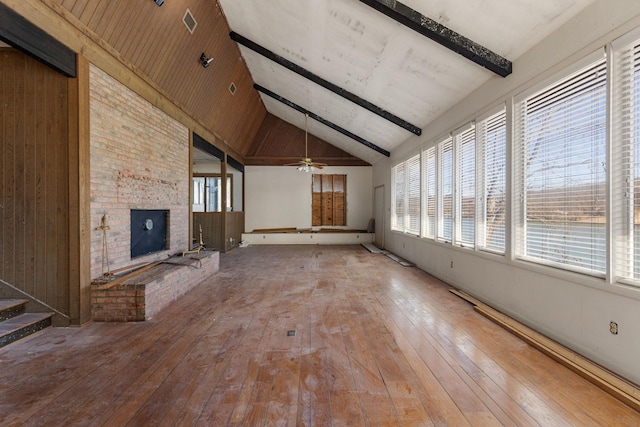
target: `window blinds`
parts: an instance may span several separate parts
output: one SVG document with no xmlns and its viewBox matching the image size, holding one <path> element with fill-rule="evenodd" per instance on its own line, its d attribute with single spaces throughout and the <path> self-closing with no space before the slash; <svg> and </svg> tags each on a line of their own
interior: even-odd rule
<svg viewBox="0 0 640 427">
<path fill-rule="evenodd" d="M 449 138 L 438 145 L 438 151 L 439 165 L 438 167 L 440 180 L 439 185 L 438 210 L 438 238 L 448 242 L 452 241 L 453 233 L 453 191 L 454 181 L 453 168 L 454 164 L 453 159 L 453 143 L 451 138 Z"/>
<path fill-rule="evenodd" d="M 424 205 L 423 236 L 430 238 L 435 238 L 436 234 L 436 226 L 437 222 L 436 213 L 436 191 L 437 187 L 436 178 L 437 174 L 436 157 L 436 147 L 432 147 L 423 151 L 423 157 Z"/>
<path fill-rule="evenodd" d="M 614 92 L 613 161 L 616 166 L 613 171 L 613 212 L 614 224 L 613 235 L 615 263 L 615 276 L 619 279 L 627 279 L 636 280 L 640 279 L 640 41 L 636 33 L 633 41 L 622 41 L 615 44 L 615 87 Z"/>
<path fill-rule="evenodd" d="M 475 224 L 476 170 L 476 163 L 475 130 L 471 124 L 464 128 L 460 133 L 454 136 L 456 151 L 456 165 L 455 169 L 457 178 L 456 187 L 455 215 L 456 233 L 455 240 L 456 244 L 463 246 L 474 246 L 475 242 Z"/>
<path fill-rule="evenodd" d="M 420 234 L 420 215 L 421 211 L 420 186 L 421 177 L 420 170 L 420 154 L 418 154 L 406 161 L 407 181 L 407 206 L 406 210 L 408 219 L 406 225 L 406 231 L 413 234 L 418 235 Z"/>
<path fill-rule="evenodd" d="M 395 230 L 404 231 L 405 223 L 405 217 L 406 213 L 405 208 L 405 163 L 403 162 L 395 166 L 393 175 L 394 179 L 394 187 L 393 194 L 394 198 L 392 206 L 394 210 L 392 214 L 392 226 Z"/>
<path fill-rule="evenodd" d="M 476 126 L 478 157 L 482 165 L 480 176 L 483 183 L 483 187 L 479 199 L 481 203 L 480 210 L 482 216 L 478 239 L 480 248 L 500 253 L 505 253 L 506 197 L 506 113 L 504 107 L 501 111 L 479 122 Z"/>
<path fill-rule="evenodd" d="M 519 150 L 517 162 L 520 197 L 520 219 L 524 234 L 520 235 L 519 255 L 572 269 L 584 269 L 596 272 L 604 272 L 606 267 L 606 201 L 605 197 L 606 167 L 606 120 L 607 114 L 606 63 L 603 55 L 600 60 L 561 81 L 522 100 L 516 107 L 516 132 L 518 136 Z"/>
</svg>

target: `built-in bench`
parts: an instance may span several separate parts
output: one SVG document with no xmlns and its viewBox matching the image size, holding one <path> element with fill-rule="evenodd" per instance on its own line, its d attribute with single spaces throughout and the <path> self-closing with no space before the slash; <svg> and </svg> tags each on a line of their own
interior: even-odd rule
<svg viewBox="0 0 640 427">
<path fill-rule="evenodd" d="M 371 243 L 373 240 L 373 233 L 362 230 L 356 230 L 333 228 L 305 229 L 296 228 L 276 228 L 272 229 L 257 229 L 250 233 L 242 233 L 242 245 L 287 244 L 314 244 L 331 245 L 354 244 Z"/>
<path fill-rule="evenodd" d="M 124 322 L 149 320 L 163 308 L 207 278 L 219 271 L 219 251 L 203 251 L 185 256 L 174 256 L 162 262 L 152 264 L 124 276 L 108 281 L 101 280 L 93 283 L 91 293 L 92 317 L 93 321 L 108 322 Z"/>
</svg>

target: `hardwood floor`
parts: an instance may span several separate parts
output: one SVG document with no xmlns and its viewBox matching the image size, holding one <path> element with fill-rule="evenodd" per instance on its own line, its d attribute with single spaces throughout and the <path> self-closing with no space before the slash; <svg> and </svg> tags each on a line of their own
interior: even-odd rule
<svg viewBox="0 0 640 427">
<path fill-rule="evenodd" d="M 372 254 L 359 246 L 258 246 L 238 249 L 221 256 L 221 271 L 148 322 L 123 324 L 91 324 L 82 328 L 53 330 L 0 351 L 0 425 L 106 426 L 337 425 L 566 426 L 640 426 L 640 414 L 623 404 L 475 312 L 470 304 L 448 292 L 447 286 L 415 268 L 403 267 L 381 254 Z"/>
</svg>

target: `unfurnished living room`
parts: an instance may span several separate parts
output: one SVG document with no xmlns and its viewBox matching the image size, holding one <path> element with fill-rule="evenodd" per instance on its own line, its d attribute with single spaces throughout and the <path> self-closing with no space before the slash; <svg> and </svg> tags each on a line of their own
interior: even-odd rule
<svg viewBox="0 0 640 427">
<path fill-rule="evenodd" d="M 640 107 L 640 3 L 630 0 L 485 0 L 479 1 L 283 0 L 0 0 L 0 425 L 109 425 L 226 426 L 237 425 L 640 426 Z"/>
</svg>

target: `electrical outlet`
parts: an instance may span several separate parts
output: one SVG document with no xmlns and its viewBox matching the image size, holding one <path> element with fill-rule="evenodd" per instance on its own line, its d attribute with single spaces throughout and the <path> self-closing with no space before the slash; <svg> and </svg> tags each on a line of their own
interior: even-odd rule
<svg viewBox="0 0 640 427">
<path fill-rule="evenodd" d="M 614 321 L 611 321 L 610 324 L 610 330 L 611 334 L 618 335 L 619 329 L 618 323 Z"/>
<path fill-rule="evenodd" d="M 453 270 L 454 264 L 452 259 L 450 262 L 450 268 L 452 268 Z"/>
</svg>

